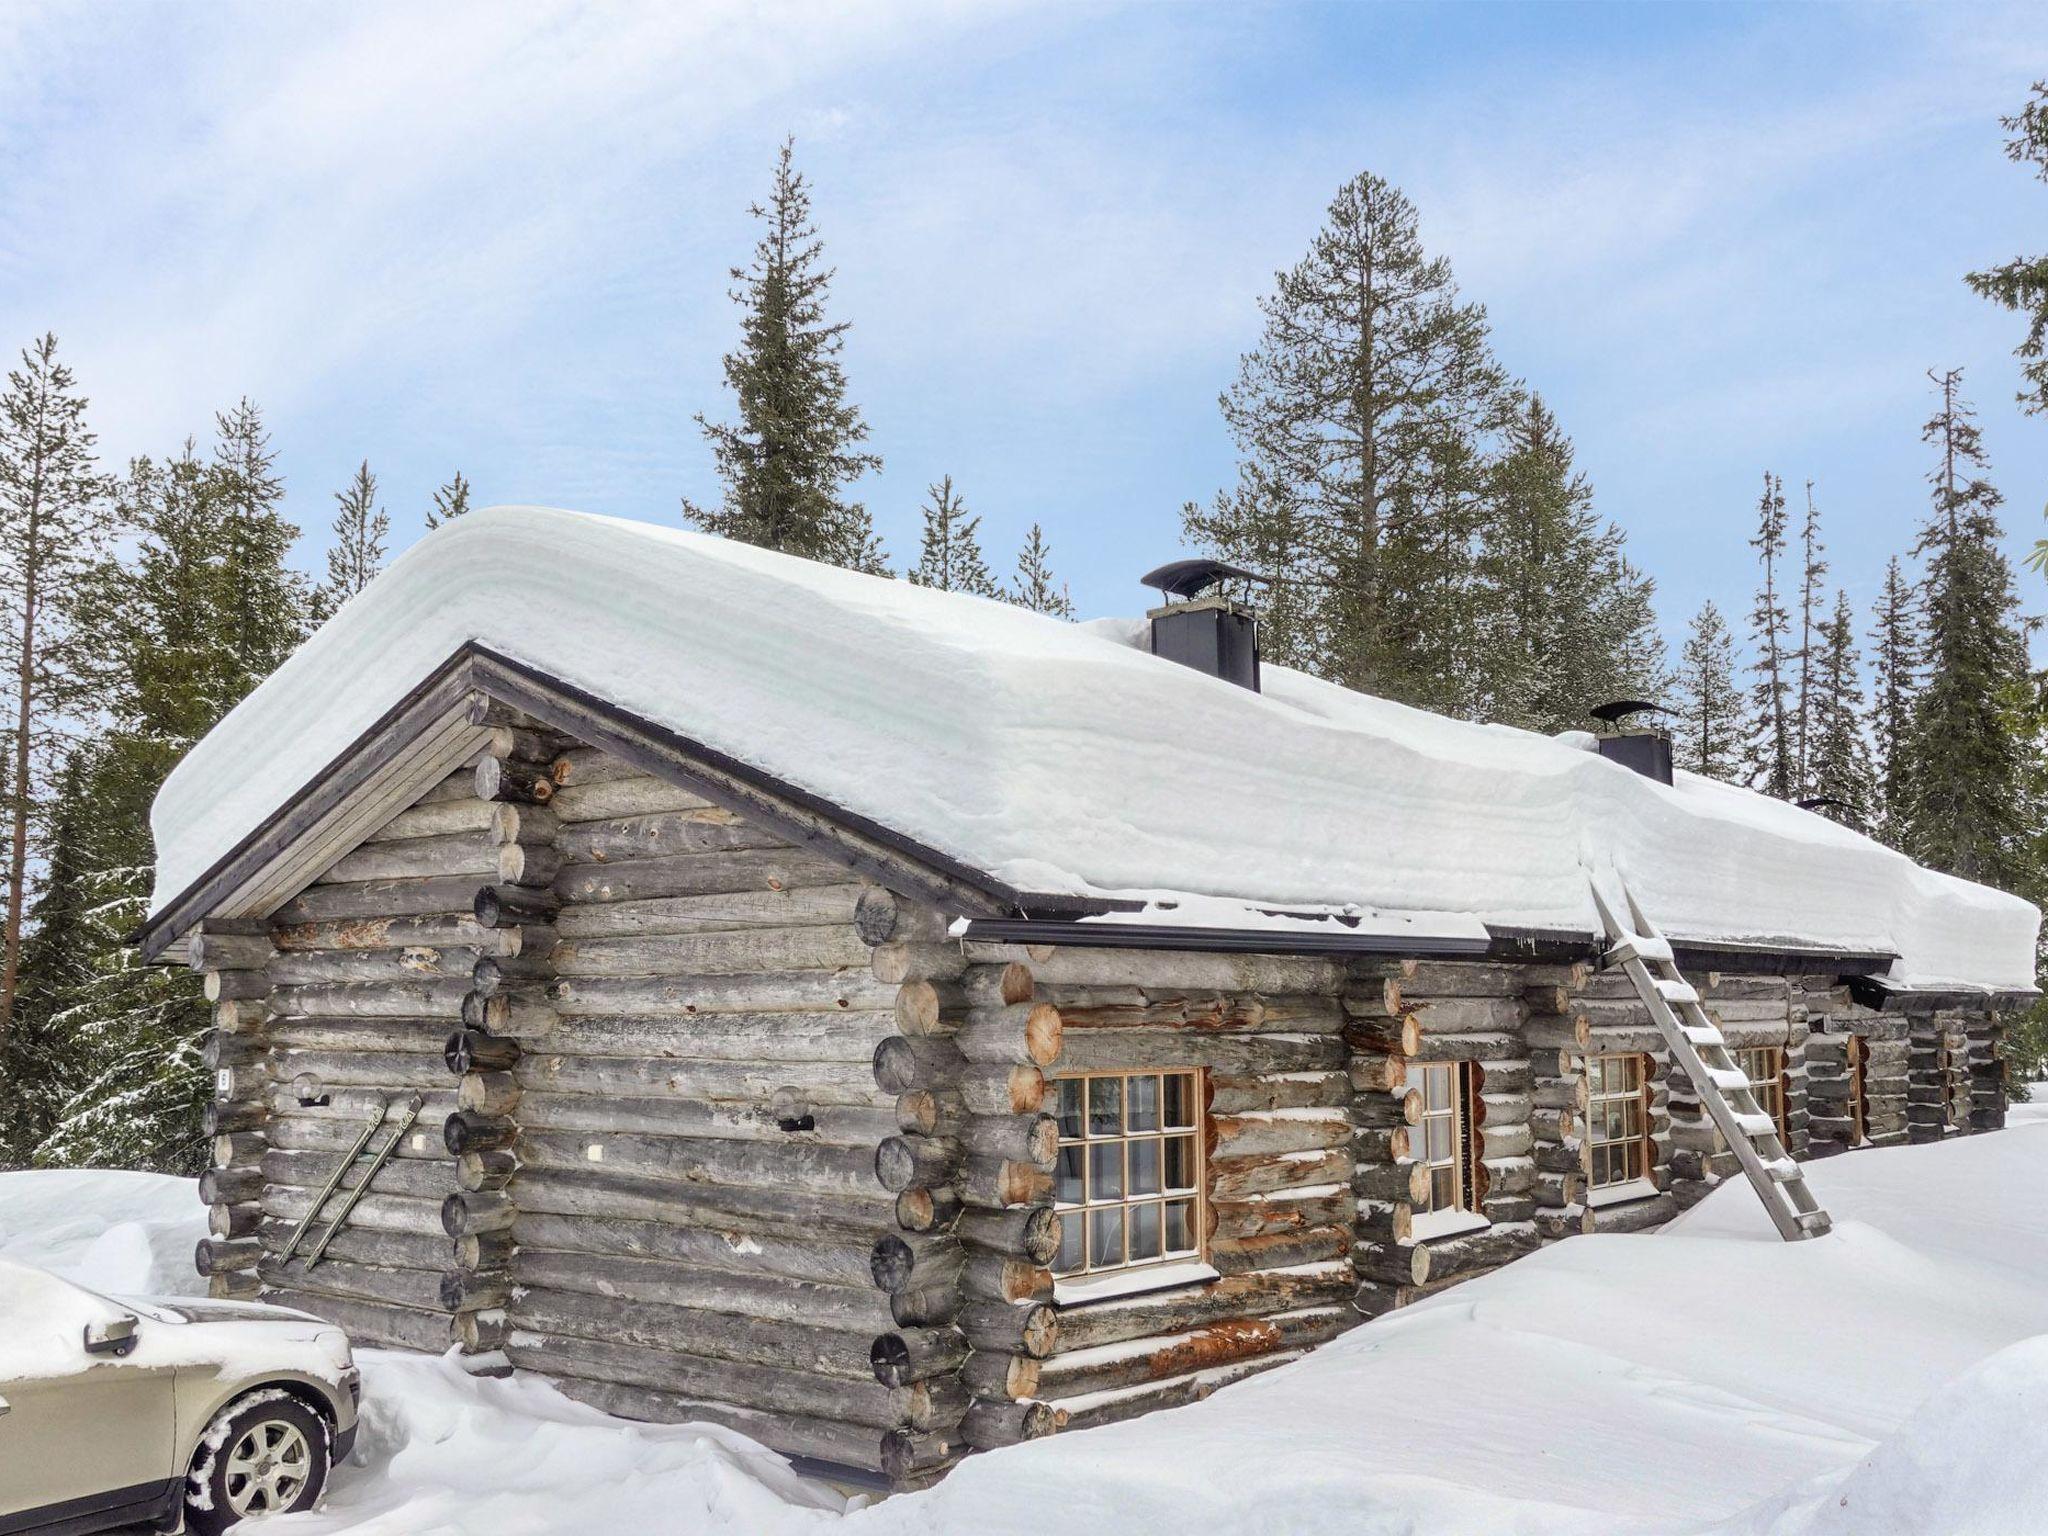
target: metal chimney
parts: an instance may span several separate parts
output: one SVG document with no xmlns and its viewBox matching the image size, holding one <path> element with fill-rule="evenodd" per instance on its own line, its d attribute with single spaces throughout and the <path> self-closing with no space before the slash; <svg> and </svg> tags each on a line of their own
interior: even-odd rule
<svg viewBox="0 0 2048 1536">
<path fill-rule="evenodd" d="M 1142 583 L 1163 593 L 1164 605 L 1148 611 L 1152 653 L 1258 693 L 1260 687 L 1259 657 L 1256 611 L 1246 602 L 1230 598 L 1223 589 L 1227 581 L 1259 582 L 1266 579 L 1218 560 L 1199 558 L 1171 562 L 1142 577 Z"/>
<path fill-rule="evenodd" d="M 1645 713 L 1670 713 L 1663 706 L 1644 700 L 1618 700 L 1598 706 L 1589 713 L 1600 726 L 1596 743 L 1600 755 L 1664 784 L 1672 784 L 1674 777 L 1672 744 L 1668 733 L 1654 724 L 1635 724 L 1627 721 L 1628 716 Z"/>
</svg>

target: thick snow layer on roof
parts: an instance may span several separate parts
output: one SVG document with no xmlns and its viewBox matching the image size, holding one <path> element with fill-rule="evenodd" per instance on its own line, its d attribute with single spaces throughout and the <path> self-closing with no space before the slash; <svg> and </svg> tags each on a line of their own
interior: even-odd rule
<svg viewBox="0 0 2048 1536">
<path fill-rule="evenodd" d="M 1675 937 L 1896 952 L 1900 985 L 2030 986 L 2037 912 L 2019 899 L 1922 869 L 1860 835 L 1778 801 L 1689 776 L 1663 787 L 1567 742 L 1434 716 L 1269 665 L 1260 696 L 1146 654 L 1135 623 L 1067 624 L 989 601 L 858 575 L 683 531 L 540 508 L 496 508 L 445 526 L 408 551 L 220 724 L 173 773 L 155 803 L 159 908 L 203 873 L 462 643 L 473 639 L 867 817 L 1026 892 L 1205 896 L 1282 907 L 1461 913 L 1493 923 L 1593 931 L 1588 875 L 1626 878 L 1652 917 Z"/>
</svg>

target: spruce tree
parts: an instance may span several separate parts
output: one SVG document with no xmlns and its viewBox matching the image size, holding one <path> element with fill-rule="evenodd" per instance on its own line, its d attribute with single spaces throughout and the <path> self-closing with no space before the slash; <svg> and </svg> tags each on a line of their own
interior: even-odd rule
<svg viewBox="0 0 2048 1536">
<path fill-rule="evenodd" d="M 1735 658 L 1732 634 L 1715 604 L 1709 599 L 1692 619 L 1682 651 L 1676 680 L 1674 743 L 1678 766 L 1703 776 L 1734 783 L 1742 778 L 1747 734 L 1743 698 L 1735 680 Z"/>
<path fill-rule="evenodd" d="M 1489 471 L 1487 520 L 1479 536 L 1476 564 L 1479 622 L 1472 687 L 1478 712 L 1493 720 L 1549 732 L 1584 724 L 1588 709 L 1612 699 L 1658 693 L 1663 682 L 1662 650 L 1651 603 L 1652 583 L 1625 560 L 1621 531 L 1596 517 L 1590 483 L 1574 466 L 1574 447 L 1541 399 L 1531 394 L 1507 420 L 1503 450 Z"/>
<path fill-rule="evenodd" d="M 1818 648 L 1813 670 L 1813 736 L 1808 761 L 1807 795 L 1838 801 L 1840 805 L 1820 807 L 1822 814 L 1862 830 L 1873 825 L 1875 789 L 1864 725 L 1864 702 L 1852 612 L 1846 592 L 1838 592 L 1832 616 L 1822 620 L 1817 630 Z"/>
<path fill-rule="evenodd" d="M 1039 524 L 1033 523 L 1017 558 L 1016 573 L 1004 597 L 1011 602 L 1033 611 L 1070 620 L 1074 615 L 1074 607 L 1064 583 L 1055 584 L 1049 565 L 1049 549 Z"/>
<path fill-rule="evenodd" d="M 97 469 L 84 399 L 69 368 L 57 359 L 57 338 L 48 333 L 25 348 L 0 400 L 0 662 L 9 694 L 6 723 L 6 832 L 4 926 L 0 926 L 0 1049 L 4 1049 L 16 1010 L 24 923 L 47 817 L 49 786 L 71 737 L 76 712 L 92 707 L 81 675 L 91 651 L 83 646 L 68 614 L 83 575 L 101 557 L 116 527 L 105 480 Z"/>
<path fill-rule="evenodd" d="M 2024 388 L 2017 397 L 2027 413 L 2048 412 L 2048 254 L 2017 258 L 1996 267 L 1967 275 L 1965 280 L 1977 294 L 2027 318 L 2028 333 L 2014 352 L 2023 362 Z M 2010 136 L 2005 146 L 2006 156 L 2017 164 L 2031 165 L 2037 178 L 2048 182 L 2048 82 L 2036 81 L 2029 99 L 2018 114 L 2000 119 Z M 2048 544 L 2037 546 L 2036 561 L 2048 552 Z"/>
<path fill-rule="evenodd" d="M 978 543 L 979 517 L 970 516 L 949 475 L 928 488 L 929 503 L 922 509 L 923 529 L 921 552 L 917 565 L 907 574 L 912 584 L 988 597 L 1000 597 L 1000 589 L 989 572 Z"/>
<path fill-rule="evenodd" d="M 1891 557 L 1874 612 L 1870 639 L 1872 659 L 1871 731 L 1874 814 L 1871 824 L 1877 836 L 1892 847 L 1904 848 L 1906 838 L 1905 818 L 1913 767 L 1911 736 L 1913 702 L 1918 690 L 1923 646 L 1916 595 L 1904 576 L 1898 557 Z"/>
<path fill-rule="evenodd" d="M 331 526 L 334 541 L 327 553 L 327 576 L 316 594 L 316 618 L 322 623 L 373 579 L 382 567 L 389 528 L 388 514 L 376 503 L 377 483 L 365 459 L 345 490 L 336 494 L 337 513 Z"/>
<path fill-rule="evenodd" d="M 1915 769 L 1907 787 L 1904 820 L 1908 852 L 1935 868 L 2007 888 L 2024 885 L 2031 870 L 2025 776 L 2033 703 L 2026 645 L 2019 623 L 2012 574 L 1999 546 L 2002 533 L 1995 511 L 2003 499 L 1982 472 L 1989 468 L 1971 410 L 1960 394 L 1961 370 L 1928 374 L 1940 393 L 1940 405 L 1923 430 L 1923 440 L 1936 449 L 1931 510 L 1914 550 L 1923 562 L 1926 679 L 1913 702 L 1909 736 Z"/>
<path fill-rule="evenodd" d="M 211 701 L 224 712 L 287 659 L 306 634 L 311 616 L 311 582 L 285 562 L 301 530 L 282 515 L 283 484 L 259 409 L 244 396 L 231 411 L 216 413 L 216 435 L 206 485 L 193 493 L 204 495 L 211 516 L 218 520 L 219 603 L 213 645 L 219 670 Z"/>
<path fill-rule="evenodd" d="M 424 517 L 426 528 L 430 531 L 465 514 L 470 508 L 470 487 L 462 473 L 457 470 L 451 480 L 433 492 L 433 504 Z"/>
<path fill-rule="evenodd" d="M 1237 483 L 1204 507 L 1190 502 L 1183 515 L 1190 540 L 1274 579 L 1262 633 L 1272 658 L 1341 683 L 1416 703 L 1462 711 L 1471 709 L 1471 678 L 1463 673 L 1477 627 L 1472 543 L 1484 522 L 1485 434 L 1498 419 L 1506 383 L 1489 350 L 1484 310 L 1460 297 L 1447 260 L 1424 253 L 1413 204 L 1385 180 L 1364 173 L 1340 188 L 1307 254 L 1260 300 L 1264 332 L 1219 403 L 1240 458 Z"/>
<path fill-rule="evenodd" d="M 1800 795 L 1816 794 L 1810 761 L 1813 739 L 1818 734 L 1817 712 L 1819 705 L 1816 680 L 1824 659 L 1822 629 L 1827 623 L 1822 579 L 1829 569 L 1819 535 L 1819 517 L 1813 494 L 1813 480 L 1805 482 L 1806 513 L 1802 529 L 1802 576 L 1800 602 L 1800 641 L 1797 653 L 1797 685 L 1794 724 L 1795 781 Z"/>
<path fill-rule="evenodd" d="M 1757 552 L 1764 576 L 1751 613 L 1751 640 L 1757 657 L 1750 665 L 1756 679 L 1751 688 L 1749 706 L 1751 730 L 1747 764 L 1751 785 L 1779 799 L 1793 799 L 1797 785 L 1792 728 L 1788 699 L 1790 681 L 1786 653 L 1791 624 L 1779 591 L 1779 569 L 1786 546 L 1785 502 L 1780 478 L 1766 471 L 1758 509 L 1758 533 L 1749 543 Z"/>
<path fill-rule="evenodd" d="M 730 426 L 695 417 L 711 447 L 724 494 L 715 508 L 683 501 L 683 516 L 698 528 L 725 537 L 875 574 L 888 574 L 887 563 L 865 507 L 845 494 L 861 475 L 881 468 L 880 457 L 862 448 L 868 428 L 850 400 L 841 359 L 848 322 L 826 320 L 826 302 L 833 271 L 823 265 L 823 246 L 812 218 L 808 183 L 793 167 L 793 138 L 781 146 L 769 202 L 749 209 L 766 226 L 748 266 L 732 269 L 732 298 L 743 310 L 741 344 L 724 358 L 724 378 L 736 397 L 740 420 Z"/>
</svg>

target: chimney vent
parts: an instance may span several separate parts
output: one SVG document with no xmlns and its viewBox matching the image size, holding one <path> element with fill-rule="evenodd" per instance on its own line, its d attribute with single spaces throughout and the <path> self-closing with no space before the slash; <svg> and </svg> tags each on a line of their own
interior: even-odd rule
<svg viewBox="0 0 2048 1536">
<path fill-rule="evenodd" d="M 1261 688 L 1256 613 L 1248 603 L 1230 597 L 1224 587 L 1228 581 L 1259 582 L 1266 580 L 1249 571 L 1212 559 L 1200 558 L 1172 562 L 1142 577 L 1143 584 L 1161 591 L 1165 604 L 1148 612 L 1152 653 L 1257 692 Z"/>
<path fill-rule="evenodd" d="M 1618 700 L 1598 706 L 1589 713 L 1600 726 L 1597 742 L 1599 754 L 1658 782 L 1671 785 L 1674 779 L 1672 746 L 1669 734 L 1655 724 L 1631 724 L 1626 717 L 1646 713 L 1670 713 L 1663 706 L 1645 700 Z"/>
</svg>

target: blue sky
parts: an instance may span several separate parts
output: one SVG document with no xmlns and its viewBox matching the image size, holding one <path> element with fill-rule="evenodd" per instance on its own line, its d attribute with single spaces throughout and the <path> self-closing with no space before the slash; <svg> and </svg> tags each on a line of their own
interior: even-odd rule
<svg viewBox="0 0 2048 1536">
<path fill-rule="evenodd" d="M 1258 328 L 1255 299 L 1308 243 L 1337 184 L 1363 168 L 1392 178 L 1420 205 L 1425 238 L 1490 312 L 1501 359 L 1550 398 L 1675 630 L 1705 596 L 1742 611 L 1754 576 L 1745 540 L 1761 471 L 1817 481 L 1835 572 L 1861 610 L 1925 507 L 1927 368 L 1965 366 L 2017 547 L 2043 531 L 2048 425 L 2013 408 L 2019 322 L 1966 292 L 1963 271 L 2048 245 L 2048 190 L 2003 159 L 1998 122 L 2048 70 L 2048 21 L 2019 7 L 928 5 L 703 8 L 511 5 L 198 7 L 137 3 L 0 8 L 0 345 L 55 328 L 89 391 L 108 458 L 167 450 L 244 392 L 265 407 L 314 567 L 337 488 L 366 455 L 402 543 L 416 536 L 432 487 L 460 466 L 484 501 L 533 501 L 673 522 L 679 497 L 716 494 L 694 412 L 725 413 L 718 360 L 737 332 L 724 269 L 745 256 L 776 141 L 793 131 L 838 275 L 835 310 L 853 323 L 845 364 L 886 466 L 863 490 L 894 556 L 912 556 L 924 486 L 953 474 L 1001 566 L 1036 519 L 1085 614 L 1136 609 L 1138 573 L 1179 552 L 1179 506 L 1228 482 L 1233 460 L 1214 402 Z"/>
</svg>

